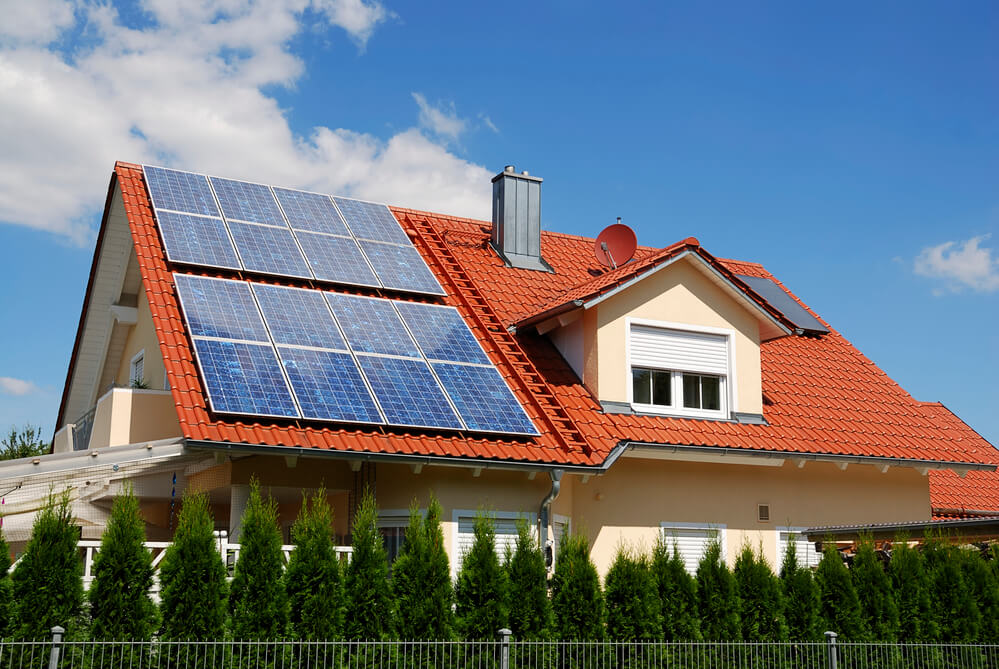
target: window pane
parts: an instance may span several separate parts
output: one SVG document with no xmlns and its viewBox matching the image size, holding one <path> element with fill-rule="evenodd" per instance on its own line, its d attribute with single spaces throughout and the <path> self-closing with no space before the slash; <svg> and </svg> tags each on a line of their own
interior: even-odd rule
<svg viewBox="0 0 999 669">
<path fill-rule="evenodd" d="M 652 374 L 652 403 L 656 405 L 671 406 L 671 373 L 664 371 L 654 371 Z"/>
<path fill-rule="evenodd" d="M 633 368 L 632 372 L 633 376 L 633 403 L 651 404 L 651 371 L 646 369 Z"/>
<path fill-rule="evenodd" d="M 721 408 L 720 399 L 720 377 L 701 376 L 701 395 L 703 408 L 710 410 L 718 410 Z"/>
<path fill-rule="evenodd" d="M 683 406 L 686 408 L 701 408 L 700 397 L 700 376 L 689 374 L 683 374 Z"/>
</svg>

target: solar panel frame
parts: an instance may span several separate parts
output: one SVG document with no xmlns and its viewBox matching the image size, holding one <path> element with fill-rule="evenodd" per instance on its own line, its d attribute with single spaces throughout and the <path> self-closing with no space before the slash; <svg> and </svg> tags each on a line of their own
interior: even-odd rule
<svg viewBox="0 0 999 669">
<path fill-rule="evenodd" d="M 421 352 L 401 317 L 393 306 L 392 301 L 386 299 L 326 292 L 326 299 L 352 351 L 358 354 L 390 355 L 415 359 L 424 359 Z"/>
<path fill-rule="evenodd" d="M 200 216 L 166 210 L 156 210 L 156 219 L 164 243 L 167 259 L 171 262 L 238 270 L 243 268 L 227 228 L 222 218 Z"/>
<path fill-rule="evenodd" d="M 491 361 L 484 349 L 456 308 L 448 305 L 440 305 L 425 303 L 393 301 L 395 307 L 426 358 L 431 361 L 442 361 L 492 365 Z M 455 340 L 460 337 L 463 341 L 459 342 Z M 449 345 L 447 339 L 455 343 Z"/>
<path fill-rule="evenodd" d="M 164 209 L 181 213 L 196 214 L 221 218 L 221 213 L 207 177 L 201 174 L 161 167 L 142 165 L 144 178 L 154 210 Z"/>
<path fill-rule="evenodd" d="M 336 196 L 332 196 L 333 200 L 354 237 L 360 240 L 378 241 L 401 245 L 411 246 L 412 242 L 390 210 L 385 204 Z"/>
<path fill-rule="evenodd" d="M 384 288 L 398 291 L 432 295 L 446 296 L 446 293 L 415 246 L 404 246 L 360 239 L 359 244 Z"/>
<path fill-rule="evenodd" d="M 378 288 L 382 286 L 356 241 L 351 237 L 336 236 L 297 230 L 296 236 L 314 276 L 318 280 L 344 284 Z"/>
<path fill-rule="evenodd" d="M 386 420 L 355 358 L 351 353 L 324 349 L 287 346 L 278 345 L 277 351 L 291 388 L 295 396 L 304 419 L 325 421 L 370 424 L 385 424 Z M 351 377 L 356 381 L 352 384 L 343 382 Z M 304 373 L 300 373 L 300 366 L 304 369 Z"/>
<path fill-rule="evenodd" d="M 223 216 L 228 221 L 241 221 L 288 228 L 287 222 L 269 185 L 211 176 L 207 178 L 214 191 Z"/>
<path fill-rule="evenodd" d="M 301 231 L 351 237 L 351 233 L 338 209 L 329 195 L 281 187 L 272 187 L 273 192 L 291 228 L 297 231 Z"/>
<path fill-rule="evenodd" d="M 504 379 L 494 365 L 473 365 L 449 362 L 431 362 L 430 366 L 469 431 L 534 436 L 540 436 L 538 430 Z"/>
<path fill-rule="evenodd" d="M 426 359 L 378 355 L 357 354 L 356 359 L 389 425 L 395 427 L 406 427 L 455 430 L 467 429 L 446 392 L 442 388 Z M 431 416 L 430 404 L 434 405 Z M 426 421 L 419 419 L 427 415 Z"/>
<path fill-rule="evenodd" d="M 825 334 L 829 332 L 828 328 L 790 296 L 787 292 L 771 279 L 764 277 L 756 277 L 744 275 L 735 275 L 746 283 L 772 306 L 779 311 L 799 328 L 806 331 Z"/>
<path fill-rule="evenodd" d="M 255 283 L 251 283 L 252 291 L 271 338 L 276 346 L 297 346 L 347 352 L 349 347 L 332 314 L 322 292 L 310 289 Z"/>
<path fill-rule="evenodd" d="M 289 419 L 300 418 L 301 414 L 283 368 L 272 344 L 199 337 L 194 337 L 195 359 L 203 382 L 208 404 L 214 413 Z M 261 387 L 264 381 L 271 384 L 262 397 L 254 398 L 249 395 L 239 395 L 240 390 L 253 394 L 254 383 L 242 384 L 231 393 L 225 393 L 226 384 L 232 385 L 234 381 L 247 378 L 247 373 L 266 371 L 266 375 L 256 377 L 256 386 Z M 225 399 L 234 397 L 247 399 L 255 403 L 249 407 L 244 405 L 234 406 Z M 275 400 L 288 409 L 282 412 L 265 410 L 256 407 L 275 408 Z M 262 367 L 273 362 L 273 367 L 267 370 Z M 234 367 L 238 367 L 240 374 L 234 374 Z M 222 374 L 221 367 L 229 368 Z"/>
<path fill-rule="evenodd" d="M 174 273 L 174 283 L 177 289 L 177 296 L 191 337 L 203 337 L 260 343 L 272 341 L 248 283 L 231 279 L 213 278 Z M 196 292 L 201 291 L 203 297 Z"/>
<path fill-rule="evenodd" d="M 286 226 L 281 227 L 231 220 L 227 223 L 238 253 L 246 271 L 277 276 L 306 279 L 314 278 L 308 263 L 291 229 Z M 298 266 L 293 269 L 293 264 Z"/>
</svg>

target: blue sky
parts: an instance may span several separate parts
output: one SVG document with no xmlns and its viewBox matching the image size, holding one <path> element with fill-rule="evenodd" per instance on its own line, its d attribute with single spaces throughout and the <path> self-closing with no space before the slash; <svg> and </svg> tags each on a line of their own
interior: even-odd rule
<svg viewBox="0 0 999 669">
<path fill-rule="evenodd" d="M 500 3 L 289 0 L 244 5 L 233 0 L 155 0 L 121 6 L 41 0 L 6 7 L 0 33 L 0 274 L 0 427 L 29 422 L 53 429 L 113 160 L 147 162 L 351 195 L 451 213 L 489 217 L 489 176 L 510 163 L 544 177 L 543 225 L 549 230 L 594 235 L 620 215 L 645 245 L 662 246 L 693 234 L 715 255 L 761 262 L 917 398 L 942 401 L 993 443 L 999 444 L 999 51 L 999 6 L 994 3 L 844 3 L 819 7 L 798 3 Z"/>
</svg>

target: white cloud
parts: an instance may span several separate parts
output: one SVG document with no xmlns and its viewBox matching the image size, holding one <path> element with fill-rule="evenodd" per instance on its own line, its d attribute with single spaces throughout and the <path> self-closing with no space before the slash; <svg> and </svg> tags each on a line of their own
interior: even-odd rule
<svg viewBox="0 0 999 669">
<path fill-rule="evenodd" d="M 966 288 L 981 292 L 990 292 L 999 290 L 999 258 L 994 258 L 992 249 L 980 247 L 980 243 L 988 239 L 991 235 L 982 235 L 963 241 L 950 241 L 934 246 L 924 248 L 915 260 L 914 271 L 920 275 L 944 280 L 950 290 L 956 291 Z"/>
<path fill-rule="evenodd" d="M 100 2 L 44 0 L 46 10 L 38 9 L 21 25 L 5 21 L 0 37 L 0 187 L 0 221 L 47 230 L 83 242 L 91 239 L 93 222 L 104 203 L 109 174 L 115 159 L 175 166 L 196 171 L 319 190 L 476 217 L 489 216 L 489 172 L 446 151 L 447 143 L 461 132 L 461 121 L 451 108 L 426 106 L 437 125 L 424 124 L 424 105 L 417 99 L 421 122 L 434 133 L 429 138 L 413 127 L 385 140 L 339 127 L 316 127 L 303 136 L 292 131 L 286 112 L 264 88 L 295 85 L 304 72 L 303 62 L 288 48 L 293 37 L 305 28 L 341 27 L 362 47 L 377 26 L 392 15 L 376 0 L 144 0 L 144 27 L 127 26 L 113 6 Z M 56 40 L 82 31 L 87 37 L 69 56 Z"/>
<path fill-rule="evenodd" d="M 6 395 L 21 396 L 32 394 L 39 391 L 39 388 L 32 382 L 10 377 L 0 377 L 0 392 Z"/>
<path fill-rule="evenodd" d="M 419 108 L 419 121 L 421 126 L 438 137 L 448 142 L 457 142 L 460 136 L 468 127 L 468 122 L 458 116 L 454 102 L 447 103 L 439 102 L 435 105 L 431 105 L 421 93 L 415 92 L 411 94 Z"/>
</svg>

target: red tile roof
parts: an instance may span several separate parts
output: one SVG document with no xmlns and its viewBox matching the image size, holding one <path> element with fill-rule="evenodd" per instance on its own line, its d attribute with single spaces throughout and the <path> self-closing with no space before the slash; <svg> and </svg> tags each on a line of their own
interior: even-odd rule
<svg viewBox="0 0 999 669">
<path fill-rule="evenodd" d="M 943 518 L 972 517 L 986 515 L 999 515 L 999 471 L 970 471 L 963 477 L 950 470 L 930 471 L 929 477 L 931 505 L 934 517 Z M 975 444 L 985 440 L 944 405 L 937 402 L 926 402 L 921 404 L 925 411 L 949 431 L 952 439 L 955 443 L 969 442 Z M 992 462 L 999 464 L 999 452 L 994 452 Z"/>
<path fill-rule="evenodd" d="M 591 239 L 551 232 L 543 233 L 543 254 L 555 273 L 510 269 L 488 246 L 490 223 L 398 208 L 392 209 L 450 296 L 444 301 L 458 308 L 543 434 L 536 438 L 485 438 L 387 427 L 371 428 L 336 427 L 304 421 L 241 420 L 210 415 L 181 316 L 172 280 L 139 166 L 118 162 L 116 169 L 145 289 L 183 433 L 190 440 L 273 446 L 291 446 L 355 452 L 454 457 L 581 466 L 599 466 L 622 441 L 774 451 L 979 463 L 993 462 L 993 448 L 981 438 L 955 441 L 953 429 L 941 423 L 834 330 L 822 337 L 791 336 L 764 343 L 761 349 L 766 425 L 605 413 L 551 343 L 539 334 L 510 335 L 505 329 L 526 314 L 535 313 L 577 291 L 604 290 L 626 272 L 605 272 L 593 256 Z M 773 278 L 761 265 L 709 258 L 728 272 Z M 696 240 L 689 239 L 663 250 L 640 248 L 638 262 L 647 266 L 679 248 L 694 247 Z"/>
</svg>

